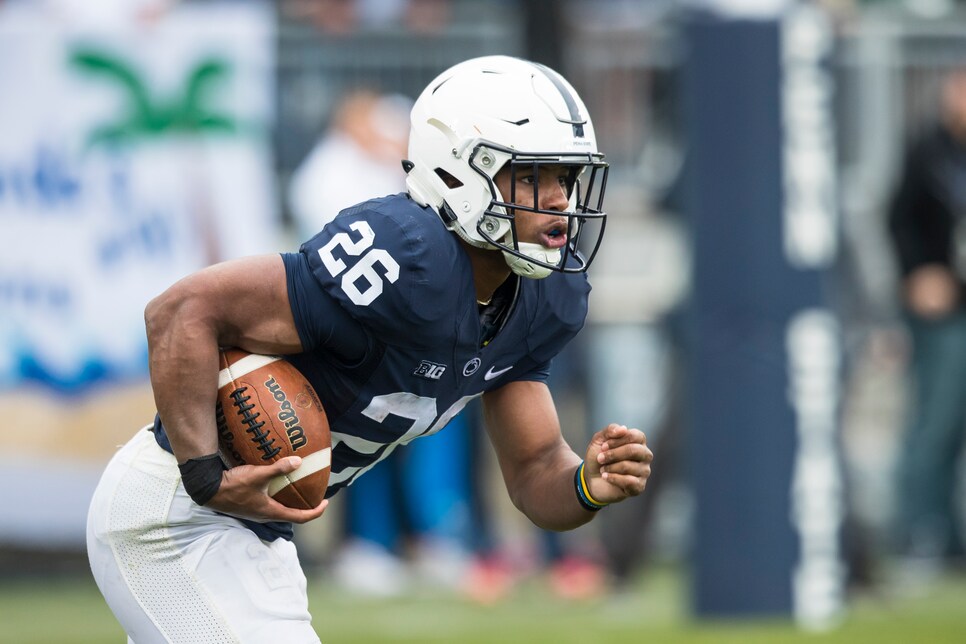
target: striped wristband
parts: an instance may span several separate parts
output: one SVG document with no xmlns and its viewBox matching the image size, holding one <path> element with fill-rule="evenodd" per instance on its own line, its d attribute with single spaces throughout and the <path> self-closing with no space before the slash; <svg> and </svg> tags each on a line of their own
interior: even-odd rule
<svg viewBox="0 0 966 644">
<path fill-rule="evenodd" d="M 588 511 L 595 512 L 608 505 L 595 500 L 590 494 L 584 474 L 584 463 L 583 460 L 575 472 L 574 481 L 578 500 L 581 506 Z"/>
</svg>

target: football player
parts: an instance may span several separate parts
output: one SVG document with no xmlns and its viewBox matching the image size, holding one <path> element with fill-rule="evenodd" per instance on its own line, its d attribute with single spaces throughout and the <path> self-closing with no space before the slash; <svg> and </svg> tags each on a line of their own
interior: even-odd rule
<svg viewBox="0 0 966 644">
<path fill-rule="evenodd" d="M 402 444 L 439 430 L 473 398 L 482 397 L 485 421 L 512 502 L 539 527 L 565 531 L 589 522 L 600 508 L 643 492 L 653 456 L 641 431 L 615 423 L 598 430 L 578 455 L 565 443 L 546 382 L 552 359 L 584 324 L 590 288 L 585 273 L 599 247 L 604 227 L 603 195 L 608 170 L 584 104 L 566 79 L 545 66 L 501 55 L 470 60 L 446 70 L 428 85 L 412 108 L 406 193 L 379 198 L 346 209 L 295 253 L 248 258 L 215 265 L 178 282 L 150 303 L 145 311 L 151 378 L 158 411 L 155 421 L 120 450 L 107 467 L 93 499 L 88 526 L 89 556 L 97 583 L 128 635 L 136 642 L 317 642 L 307 607 L 306 582 L 291 540 L 292 525 L 320 517 L 328 501 L 309 511 L 285 507 L 266 494 L 267 481 L 298 466 L 297 456 L 264 466 L 241 466 L 225 471 L 218 456 L 215 416 L 219 346 L 236 346 L 255 353 L 284 354 L 312 382 L 329 416 L 333 443 L 329 498 Z"/>
</svg>

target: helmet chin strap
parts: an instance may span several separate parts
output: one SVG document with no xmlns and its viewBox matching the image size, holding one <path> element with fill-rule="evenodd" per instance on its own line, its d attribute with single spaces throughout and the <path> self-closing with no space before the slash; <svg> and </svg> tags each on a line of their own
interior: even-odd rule
<svg viewBox="0 0 966 644">
<path fill-rule="evenodd" d="M 543 279 L 550 275 L 554 270 L 533 263 L 524 258 L 502 251 L 505 260 L 512 272 L 522 277 L 533 279 Z M 539 244 L 520 242 L 518 248 L 521 253 L 535 260 L 553 265 L 560 260 L 560 249 L 549 249 Z"/>
</svg>

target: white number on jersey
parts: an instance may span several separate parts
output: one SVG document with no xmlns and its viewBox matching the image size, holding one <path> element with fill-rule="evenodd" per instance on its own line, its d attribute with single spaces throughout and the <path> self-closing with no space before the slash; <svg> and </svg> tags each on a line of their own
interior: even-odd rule
<svg viewBox="0 0 966 644">
<path fill-rule="evenodd" d="M 344 272 L 341 283 L 342 290 L 353 303 L 359 306 L 367 306 L 383 293 L 383 280 L 393 283 L 399 278 L 399 265 L 385 249 L 371 248 L 375 237 L 374 231 L 364 220 L 350 223 L 350 228 L 361 236 L 354 242 L 347 233 L 341 232 L 335 235 L 318 252 L 323 263 L 333 278 Z M 347 272 L 345 262 L 335 257 L 334 250 L 338 245 L 347 256 L 356 257 L 365 253 Z M 367 282 L 362 291 L 356 284 L 361 278 Z M 374 268 L 378 263 L 383 269 L 382 275 Z"/>
<path fill-rule="evenodd" d="M 369 418 L 381 423 L 390 415 L 413 420 L 412 424 L 406 433 L 386 448 L 377 460 L 365 467 L 348 467 L 340 472 L 331 474 L 330 484 L 341 482 L 365 473 L 378 462 L 388 456 L 397 446 L 408 443 L 418 437 L 434 434 L 444 427 L 473 399 L 483 394 L 465 396 L 459 399 L 437 418 L 436 398 L 423 397 L 404 392 L 375 396 L 362 413 Z M 337 433 L 332 433 L 332 448 L 343 442 L 356 452 L 375 454 L 384 445 L 372 441 Z"/>
</svg>

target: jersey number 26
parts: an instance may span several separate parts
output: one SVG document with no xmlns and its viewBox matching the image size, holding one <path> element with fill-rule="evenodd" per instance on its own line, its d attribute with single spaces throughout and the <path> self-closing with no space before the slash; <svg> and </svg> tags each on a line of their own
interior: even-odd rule
<svg viewBox="0 0 966 644">
<path fill-rule="evenodd" d="M 357 221 L 350 224 L 350 228 L 361 236 L 354 242 L 346 232 L 337 233 L 318 252 L 323 263 L 331 275 L 335 277 L 343 273 L 341 288 L 352 302 L 359 306 L 368 306 L 383 293 L 383 280 L 393 283 L 399 278 L 399 265 L 386 250 L 372 247 L 375 235 L 369 224 L 364 221 Z M 335 257 L 334 250 L 338 245 L 348 257 L 363 256 L 348 269 L 344 261 Z M 383 270 L 382 276 L 375 268 L 376 264 L 380 264 Z M 366 281 L 361 289 L 356 284 L 361 280 Z"/>
</svg>

